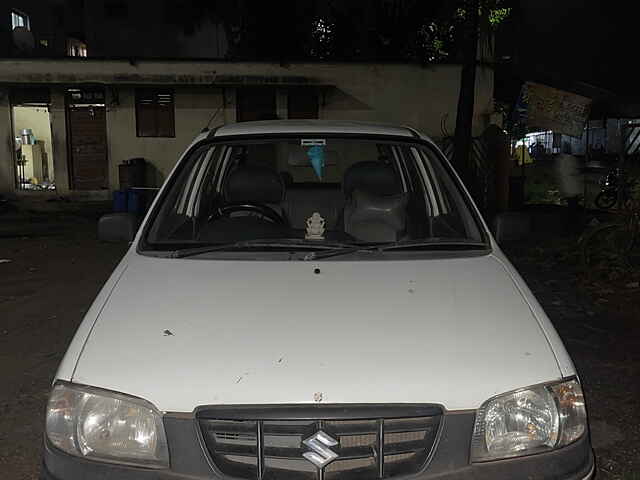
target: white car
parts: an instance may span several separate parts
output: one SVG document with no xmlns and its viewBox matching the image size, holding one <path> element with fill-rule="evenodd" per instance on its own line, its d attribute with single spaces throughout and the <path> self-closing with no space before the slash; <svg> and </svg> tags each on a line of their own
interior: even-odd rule
<svg viewBox="0 0 640 480">
<path fill-rule="evenodd" d="M 57 372 L 47 408 L 43 478 L 58 480 L 91 479 L 193 480 L 206 479 L 277 480 L 444 479 L 582 479 L 591 477 L 594 467 L 582 390 L 574 365 L 545 313 L 495 242 L 464 187 L 434 142 L 411 128 L 358 123 L 303 120 L 238 123 L 201 134 L 180 159 L 139 228 L 128 214 L 106 216 L 100 223 L 101 238 L 131 240 L 131 247 L 88 311 Z"/>
</svg>

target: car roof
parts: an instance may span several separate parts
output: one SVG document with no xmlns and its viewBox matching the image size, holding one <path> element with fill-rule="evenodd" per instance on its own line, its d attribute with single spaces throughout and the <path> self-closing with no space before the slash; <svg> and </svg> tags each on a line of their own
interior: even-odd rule
<svg viewBox="0 0 640 480">
<path fill-rule="evenodd" d="M 236 123 L 224 125 L 213 131 L 211 136 L 217 137 L 230 136 L 276 134 L 345 134 L 384 135 L 427 139 L 428 138 L 410 127 L 389 124 L 352 121 L 326 120 L 268 120 L 266 121 L 257 121 Z"/>
</svg>

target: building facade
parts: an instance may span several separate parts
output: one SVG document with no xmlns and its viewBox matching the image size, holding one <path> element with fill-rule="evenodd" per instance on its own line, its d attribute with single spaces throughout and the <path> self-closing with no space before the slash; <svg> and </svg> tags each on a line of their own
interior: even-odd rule
<svg viewBox="0 0 640 480">
<path fill-rule="evenodd" d="M 440 65 L 426 68 L 409 64 L 335 63 L 297 63 L 284 66 L 276 63 L 148 60 L 136 61 L 68 58 L 56 60 L 36 59 L 0 59 L 0 192 L 88 196 L 108 199 L 111 192 L 120 188 L 118 166 L 125 160 L 142 157 L 148 164 L 145 185 L 155 187 L 162 183 L 184 149 L 205 126 L 214 127 L 223 123 L 263 119 L 310 118 L 398 123 L 412 126 L 437 139 L 454 130 L 461 71 L 460 65 Z M 487 67 L 478 67 L 473 135 L 479 135 L 488 125 L 493 109 L 493 71 Z"/>
</svg>

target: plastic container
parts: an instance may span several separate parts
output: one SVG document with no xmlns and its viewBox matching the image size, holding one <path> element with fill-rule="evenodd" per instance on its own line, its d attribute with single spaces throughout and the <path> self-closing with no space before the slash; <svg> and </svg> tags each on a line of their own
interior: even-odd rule
<svg viewBox="0 0 640 480">
<path fill-rule="evenodd" d="M 120 213 L 127 212 L 127 192 L 122 190 L 118 190 L 113 192 L 113 211 L 116 213 Z"/>
<path fill-rule="evenodd" d="M 35 138 L 33 134 L 32 129 L 22 129 L 21 132 L 21 136 L 22 144 L 29 145 L 31 145 L 35 144 Z"/>
<path fill-rule="evenodd" d="M 127 204 L 126 208 L 129 213 L 138 214 L 143 214 L 144 210 L 145 200 L 143 192 L 135 189 L 128 189 L 127 191 L 126 198 Z"/>
<path fill-rule="evenodd" d="M 127 189 L 133 187 L 145 187 L 146 161 L 142 158 L 132 158 L 134 159 L 125 160 L 119 167 L 119 183 L 121 189 Z"/>
</svg>

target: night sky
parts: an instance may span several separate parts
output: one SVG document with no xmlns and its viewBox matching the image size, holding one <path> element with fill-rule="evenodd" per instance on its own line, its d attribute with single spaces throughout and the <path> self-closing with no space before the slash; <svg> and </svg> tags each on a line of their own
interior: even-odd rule
<svg viewBox="0 0 640 480">
<path fill-rule="evenodd" d="M 638 70 L 640 39 L 640 7 L 634 2 L 612 1 L 552 0 L 521 1 L 522 28 L 517 30 L 517 44 L 521 45 L 516 67 L 523 75 L 540 76 L 554 74 L 565 79 L 585 82 L 623 94 L 633 95 L 640 80 L 640 74 L 635 74 Z"/>
</svg>

